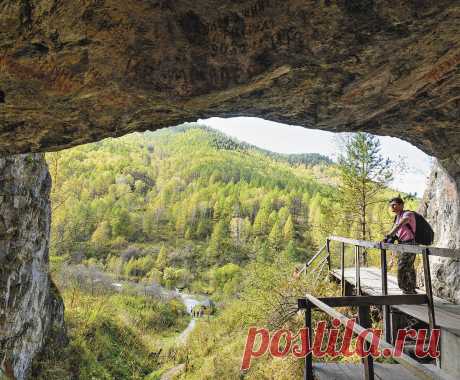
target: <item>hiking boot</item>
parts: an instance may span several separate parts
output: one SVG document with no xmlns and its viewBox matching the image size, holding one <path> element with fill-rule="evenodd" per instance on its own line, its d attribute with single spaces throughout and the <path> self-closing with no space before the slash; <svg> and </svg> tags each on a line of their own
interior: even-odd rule
<svg viewBox="0 0 460 380">
<path fill-rule="evenodd" d="M 417 290 L 402 290 L 403 295 L 414 295 L 419 294 L 415 291 Z"/>
</svg>

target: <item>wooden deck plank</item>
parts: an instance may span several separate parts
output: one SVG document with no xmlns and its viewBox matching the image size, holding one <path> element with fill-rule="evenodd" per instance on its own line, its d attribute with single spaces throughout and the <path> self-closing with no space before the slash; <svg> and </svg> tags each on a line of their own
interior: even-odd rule
<svg viewBox="0 0 460 380">
<path fill-rule="evenodd" d="M 313 366 L 315 378 L 319 380 L 354 380 L 363 378 L 363 368 L 362 364 L 349 363 L 323 362 L 315 362 Z M 374 363 L 375 374 L 375 378 L 381 380 L 395 379 L 402 380 L 419 380 L 419 379 L 402 366 L 397 364 L 390 364 Z M 434 367 L 431 364 L 427 366 Z"/>
<path fill-rule="evenodd" d="M 457 335 L 460 335 L 460 305 L 455 305 L 439 297 L 434 297 L 436 324 L 440 327 L 448 330 Z M 363 294 L 372 295 L 381 295 L 382 293 L 380 270 L 372 267 L 368 268 L 365 267 L 361 269 L 361 287 Z M 426 323 L 429 323 L 428 311 L 426 305 L 399 305 L 392 307 L 406 314 L 414 317 Z M 388 294 L 402 294 L 402 290 L 398 287 L 396 277 L 388 274 Z M 351 268 L 345 268 L 345 280 L 355 287 L 355 267 Z M 339 269 L 331 271 L 331 274 L 339 280 L 341 280 L 341 274 Z M 423 291 L 418 290 L 418 294 L 423 294 Z"/>
<path fill-rule="evenodd" d="M 366 289 L 367 294 L 372 295 L 382 295 L 381 276 L 379 268 L 369 267 L 363 267 L 361 270 L 361 286 L 363 290 Z M 402 294 L 401 290 L 398 286 L 396 277 L 388 273 L 388 294 Z M 345 268 L 345 277 L 346 281 L 355 286 L 355 268 L 354 267 L 350 268 Z M 438 297 L 434 297 L 434 301 L 441 304 L 450 304 L 449 302 Z M 340 270 L 336 269 L 337 270 L 332 270 L 332 273 L 337 279 L 341 280 L 341 275 Z M 422 291 L 418 290 L 419 295 L 424 293 Z"/>
<path fill-rule="evenodd" d="M 351 379 L 356 379 L 356 371 L 354 370 L 349 366 L 348 367 L 348 363 L 340 363 L 340 368 L 341 372 L 342 372 Z M 364 373 L 364 369 L 363 365 L 360 365 L 360 370 L 358 371 L 358 375 L 361 374 L 361 377 Z"/>
<path fill-rule="evenodd" d="M 313 367 L 315 379 L 322 380 L 353 380 L 362 378 L 363 373 L 363 369 L 362 365 L 356 364 L 329 363 L 328 363 L 314 363 Z"/>
<path fill-rule="evenodd" d="M 375 363 L 375 368 L 376 378 L 380 380 L 396 379 L 413 380 L 420 380 L 416 376 L 409 372 L 407 369 L 400 365 Z M 433 369 L 436 367 L 433 365 L 423 365 Z"/>
</svg>

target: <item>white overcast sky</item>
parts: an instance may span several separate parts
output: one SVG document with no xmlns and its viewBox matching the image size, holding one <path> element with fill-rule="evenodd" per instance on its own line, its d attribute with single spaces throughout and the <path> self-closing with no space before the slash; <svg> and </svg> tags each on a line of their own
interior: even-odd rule
<svg viewBox="0 0 460 380">
<path fill-rule="evenodd" d="M 230 119 L 214 118 L 197 121 L 221 131 L 242 141 L 247 142 L 262 148 L 281 153 L 320 153 L 333 159 L 337 157 L 339 146 L 337 138 L 340 134 L 318 130 L 307 129 L 299 126 L 292 126 L 256 118 L 239 117 Z M 416 192 L 418 196 L 422 196 L 426 186 L 427 177 L 429 174 L 432 163 L 432 158 L 408 142 L 392 137 L 379 137 L 381 144 L 381 152 L 383 156 L 402 161 L 407 167 L 407 172 L 403 175 L 396 174 L 395 179 L 391 185 L 394 189 L 405 192 Z"/>
</svg>

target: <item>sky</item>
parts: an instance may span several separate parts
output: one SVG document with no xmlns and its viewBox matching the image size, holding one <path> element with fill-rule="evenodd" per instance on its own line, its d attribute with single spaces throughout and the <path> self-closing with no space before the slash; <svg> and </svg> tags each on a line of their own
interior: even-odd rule
<svg viewBox="0 0 460 380">
<path fill-rule="evenodd" d="M 237 117 L 228 119 L 218 118 L 212 118 L 198 121 L 198 122 L 223 132 L 228 135 L 262 148 L 281 153 L 319 153 L 336 160 L 340 145 L 340 134 L 336 133 L 310 129 L 273 122 L 258 118 Z M 406 166 L 405 174 L 395 172 L 395 180 L 389 185 L 396 190 L 408 193 L 416 192 L 418 196 L 422 196 L 425 189 L 432 164 L 432 158 L 408 142 L 388 136 L 383 137 L 379 136 L 381 147 L 381 154 Z"/>
</svg>

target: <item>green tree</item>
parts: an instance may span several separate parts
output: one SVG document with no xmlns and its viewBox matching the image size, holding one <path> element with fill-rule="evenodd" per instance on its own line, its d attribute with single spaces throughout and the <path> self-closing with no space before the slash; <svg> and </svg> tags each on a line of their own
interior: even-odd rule
<svg viewBox="0 0 460 380">
<path fill-rule="evenodd" d="M 257 261 L 265 263 L 272 262 L 273 260 L 273 250 L 270 249 L 269 245 L 265 242 L 258 244 L 256 254 Z"/>
<path fill-rule="evenodd" d="M 285 224 L 287 220 L 290 215 L 289 209 L 285 206 L 279 210 L 278 215 L 280 223 L 283 225 Z"/>
<path fill-rule="evenodd" d="M 285 225 L 284 223 L 283 234 L 284 240 L 287 242 L 291 241 L 294 237 L 294 225 L 292 219 L 292 218 L 289 214 L 289 216 L 287 219 Z"/>
<path fill-rule="evenodd" d="M 296 261 L 297 259 L 297 255 L 294 241 L 290 241 L 284 250 L 283 249 L 283 254 L 285 258 L 289 261 Z"/>
<path fill-rule="evenodd" d="M 227 226 L 225 221 L 221 220 L 214 226 L 210 241 L 207 250 L 208 257 L 215 262 L 221 257 L 222 257 L 226 249 L 227 230 Z"/>
<path fill-rule="evenodd" d="M 268 230 L 269 223 L 268 222 L 269 216 L 269 212 L 266 208 L 262 208 L 258 212 L 254 222 L 253 229 L 253 233 L 258 236 L 265 235 L 267 234 Z"/>
<path fill-rule="evenodd" d="M 145 212 L 145 213 L 142 220 L 142 230 L 145 236 L 148 240 L 152 239 L 154 235 L 154 232 L 156 232 L 157 225 L 155 219 L 155 215 L 153 211 L 149 210 Z"/>
<path fill-rule="evenodd" d="M 210 224 L 208 219 L 202 218 L 201 218 L 198 224 L 196 234 L 197 238 L 204 238 L 208 236 L 210 232 Z"/>
<path fill-rule="evenodd" d="M 351 136 L 346 143 L 343 152 L 339 157 L 338 164 L 340 180 L 339 191 L 339 198 L 342 208 L 344 217 L 358 227 L 356 230 L 356 238 L 365 239 L 369 237 L 369 229 L 367 217 L 368 213 L 373 205 L 381 201 L 381 195 L 393 178 L 391 160 L 382 156 L 380 152 L 381 148 L 380 143 L 377 137 L 367 133 L 359 132 Z"/>
<path fill-rule="evenodd" d="M 172 288 L 177 285 L 182 286 L 184 286 L 188 276 L 187 275 L 187 271 L 184 269 L 180 269 L 169 267 L 168 267 L 164 269 L 163 276 L 163 281 L 165 286 L 169 288 Z"/>
<path fill-rule="evenodd" d="M 161 248 L 156 260 L 155 265 L 155 267 L 159 270 L 163 271 L 165 268 L 167 264 L 167 253 L 165 245 L 164 244 Z"/>
<path fill-rule="evenodd" d="M 279 219 L 278 214 L 276 211 L 272 211 L 269 216 L 268 221 L 268 227 L 271 231 L 271 228 L 276 224 L 274 223 L 279 223 Z"/>
<path fill-rule="evenodd" d="M 184 235 L 186 230 L 187 220 L 187 216 L 185 208 L 181 208 L 176 217 L 176 219 L 175 228 L 179 237 L 184 237 Z"/>
<path fill-rule="evenodd" d="M 280 225 L 278 221 L 276 221 L 272 228 L 272 229 L 268 237 L 269 244 L 271 249 L 277 252 L 281 249 L 282 245 L 282 230 Z"/>
<path fill-rule="evenodd" d="M 91 237 L 91 241 L 97 249 L 103 248 L 103 247 L 107 246 L 110 240 L 111 236 L 111 230 L 110 225 L 107 221 L 103 221 L 98 225 L 96 229 L 93 233 Z"/>
<path fill-rule="evenodd" d="M 111 224 L 112 234 L 114 238 L 120 236 L 124 237 L 128 239 L 130 238 L 131 231 L 130 216 L 128 212 L 125 208 L 121 209 L 122 208 L 117 208 L 112 212 Z"/>
<path fill-rule="evenodd" d="M 221 288 L 234 277 L 240 274 L 241 270 L 241 269 L 238 265 L 231 263 L 229 263 L 225 265 L 212 271 L 211 272 L 211 276 L 214 281 L 215 281 L 217 287 L 221 287 Z"/>
</svg>

